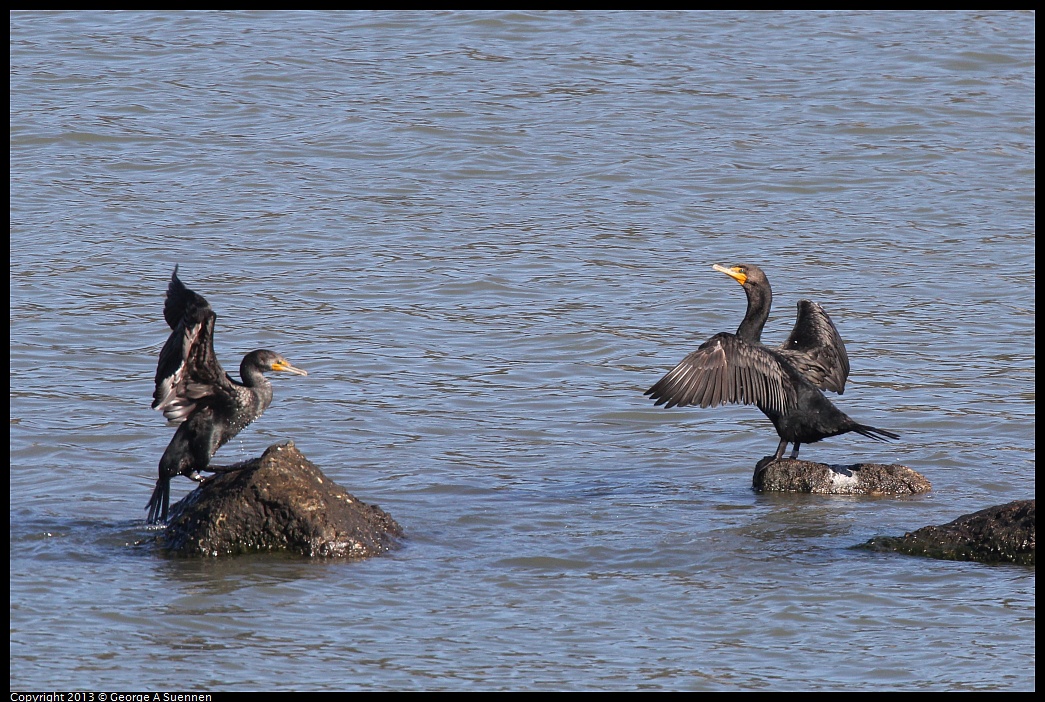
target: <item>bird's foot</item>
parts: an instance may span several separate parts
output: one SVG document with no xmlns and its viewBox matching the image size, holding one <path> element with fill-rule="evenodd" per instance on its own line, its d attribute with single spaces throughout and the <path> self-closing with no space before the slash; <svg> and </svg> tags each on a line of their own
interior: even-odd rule
<svg viewBox="0 0 1045 702">
<path fill-rule="evenodd" d="M 217 474 L 220 474 L 236 472 L 243 470 L 251 465 L 252 461 L 246 461 L 244 462 L 238 463 L 226 466 L 221 466 L 211 465 L 203 470 Z"/>
<path fill-rule="evenodd" d="M 782 459 L 782 457 L 774 455 L 767 455 L 757 462 L 753 478 L 754 481 L 772 464 Z"/>
</svg>

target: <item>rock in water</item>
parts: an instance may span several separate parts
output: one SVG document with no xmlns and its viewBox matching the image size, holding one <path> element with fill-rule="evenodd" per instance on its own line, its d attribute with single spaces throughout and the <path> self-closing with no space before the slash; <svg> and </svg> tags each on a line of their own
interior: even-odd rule
<svg viewBox="0 0 1045 702">
<path fill-rule="evenodd" d="M 387 514 L 376 506 L 363 503 L 328 478 L 299 451 L 292 442 L 270 446 L 261 457 L 228 467 L 205 482 L 172 508 L 168 526 L 158 539 L 163 548 L 176 554 L 218 556 L 248 553 L 285 551 L 313 557 L 362 559 L 396 548 L 403 529 Z"/>
<path fill-rule="evenodd" d="M 753 488 L 759 491 L 788 492 L 846 495 L 907 495 L 928 492 L 932 485 L 924 476 L 905 466 L 872 463 L 843 466 L 831 466 L 827 464 L 785 458 L 774 461 L 771 455 L 758 462 L 753 478 Z"/>
<path fill-rule="evenodd" d="M 982 510 L 959 518 L 945 525 L 924 527 L 901 537 L 876 537 L 862 546 L 877 551 L 893 551 L 948 560 L 967 560 L 988 563 L 1011 563 L 1034 566 L 1036 548 L 1035 499 L 1016 501 Z"/>
</svg>

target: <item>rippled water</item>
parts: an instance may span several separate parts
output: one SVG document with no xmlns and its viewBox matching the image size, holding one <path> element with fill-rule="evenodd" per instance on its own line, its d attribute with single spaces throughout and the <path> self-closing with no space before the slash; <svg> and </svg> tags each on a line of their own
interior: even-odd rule
<svg viewBox="0 0 1045 702">
<path fill-rule="evenodd" d="M 1034 569 L 933 561 L 849 550 L 877 534 L 895 534 L 1034 493 L 1034 14 L 1020 13 L 16 13 L 11 15 L 11 688 L 16 689 L 707 689 L 1034 689 Z M 216 352 L 229 370 L 251 348 L 274 347 L 311 375 L 278 379 L 270 412 L 218 454 L 227 463 L 289 437 L 336 482 L 390 512 L 410 535 L 401 551 L 362 563 L 319 563 L 270 556 L 211 561 L 164 559 L 145 546 L 144 508 L 170 431 L 149 407 L 156 356 L 166 336 L 161 299 L 172 267 L 217 309 Z M 858 420 L 902 434 L 893 445 L 844 436 L 803 448 L 803 457 L 831 462 L 901 461 L 933 481 L 932 494 L 902 500 L 752 493 L 752 464 L 777 446 L 772 426 L 753 408 L 659 410 L 641 393 L 713 332 L 734 330 L 745 309 L 742 291 L 711 264 L 760 263 L 773 282 L 777 305 L 764 339 L 778 344 L 789 332 L 798 298 L 821 301 L 846 339 L 854 372 L 838 406 Z M 175 499 L 192 486 L 176 479 Z"/>
</svg>

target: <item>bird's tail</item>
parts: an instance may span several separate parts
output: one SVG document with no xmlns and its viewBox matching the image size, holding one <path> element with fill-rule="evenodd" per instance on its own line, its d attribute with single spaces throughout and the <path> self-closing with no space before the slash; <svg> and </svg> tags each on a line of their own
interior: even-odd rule
<svg viewBox="0 0 1045 702">
<path fill-rule="evenodd" d="M 856 424 L 851 430 L 869 438 L 880 441 L 891 440 L 896 440 L 900 438 L 899 435 L 889 431 L 865 425 Z"/>
<path fill-rule="evenodd" d="M 162 523 L 167 520 L 169 504 L 170 486 L 170 478 L 160 477 L 157 481 L 156 486 L 147 505 L 148 512 L 147 523 L 152 524 Z"/>
</svg>

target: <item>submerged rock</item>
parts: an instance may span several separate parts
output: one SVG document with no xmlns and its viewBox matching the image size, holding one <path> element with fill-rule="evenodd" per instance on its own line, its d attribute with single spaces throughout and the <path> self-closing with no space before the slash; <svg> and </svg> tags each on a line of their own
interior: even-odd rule
<svg viewBox="0 0 1045 702">
<path fill-rule="evenodd" d="M 924 527 L 901 537 L 875 537 L 861 547 L 878 551 L 893 551 L 948 560 L 968 560 L 989 563 L 1012 563 L 1035 566 L 1036 537 L 1035 532 L 1035 499 L 1010 502 L 1003 505 L 991 507 L 959 518 L 945 525 Z"/>
<path fill-rule="evenodd" d="M 328 478 L 299 451 L 292 442 L 270 446 L 261 457 L 232 466 L 210 478 L 172 508 L 168 526 L 157 540 L 166 550 L 183 555 L 204 555 L 213 556 L 272 551 L 287 551 L 311 557 L 364 558 L 376 555 L 395 547 L 403 533 L 401 527 L 387 514 L 376 506 L 363 503 Z"/>
<path fill-rule="evenodd" d="M 752 485 L 757 491 L 788 492 L 846 495 L 905 495 L 923 493 L 931 490 L 931 484 L 924 476 L 905 466 L 872 463 L 838 466 L 786 458 L 774 461 L 771 455 L 759 461 L 756 466 Z"/>
</svg>

